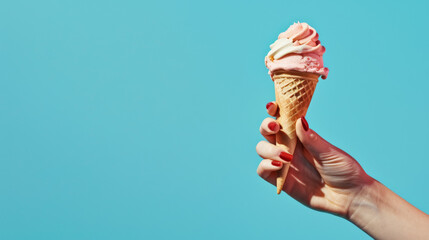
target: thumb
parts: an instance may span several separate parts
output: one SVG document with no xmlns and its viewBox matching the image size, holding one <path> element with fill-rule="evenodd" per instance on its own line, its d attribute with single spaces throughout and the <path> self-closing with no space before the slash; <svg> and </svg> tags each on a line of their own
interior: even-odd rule
<svg viewBox="0 0 429 240">
<path fill-rule="evenodd" d="M 335 187 L 343 189 L 352 187 L 361 186 L 362 181 L 371 181 L 372 178 L 368 176 L 356 160 L 345 152 L 331 144 L 321 137 L 318 134 L 308 127 L 308 124 L 304 117 L 296 122 L 296 133 L 303 146 L 307 151 L 317 162 L 311 162 L 316 169 L 322 176 L 323 180 L 329 185 Z"/>
<path fill-rule="evenodd" d="M 308 124 L 304 117 L 302 117 L 297 121 L 296 126 L 296 133 L 299 139 L 302 143 L 305 148 L 315 157 L 320 160 L 322 160 L 329 156 L 334 152 L 338 152 L 336 147 L 331 144 L 321 137 L 314 131 L 308 127 Z"/>
</svg>

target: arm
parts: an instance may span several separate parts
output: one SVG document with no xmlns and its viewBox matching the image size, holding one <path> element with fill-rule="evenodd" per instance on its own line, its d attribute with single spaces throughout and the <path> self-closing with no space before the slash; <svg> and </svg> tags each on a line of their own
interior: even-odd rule
<svg viewBox="0 0 429 240">
<path fill-rule="evenodd" d="M 382 184 L 374 179 L 372 182 L 364 186 L 359 193 L 354 199 L 350 206 L 348 220 L 353 223 L 371 236 L 376 239 L 429 239 L 429 216 L 406 201 Z"/>
</svg>

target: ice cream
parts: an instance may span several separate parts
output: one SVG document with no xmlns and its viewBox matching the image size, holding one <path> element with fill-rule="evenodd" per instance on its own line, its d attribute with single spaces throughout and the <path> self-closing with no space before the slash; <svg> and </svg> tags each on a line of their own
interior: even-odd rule
<svg viewBox="0 0 429 240">
<path fill-rule="evenodd" d="M 281 33 L 276 41 L 270 45 L 271 50 L 265 58 L 265 63 L 271 76 L 276 72 L 281 71 L 288 71 L 293 70 L 303 72 L 314 73 L 322 76 L 325 80 L 329 72 L 328 68 L 325 68 L 323 62 L 323 55 L 325 52 L 325 47 L 321 45 L 320 41 L 318 40 L 319 36 L 315 29 L 310 26 L 306 23 L 300 23 L 298 22 L 289 27 L 285 32 Z"/>
<path fill-rule="evenodd" d="M 277 121 L 281 126 L 280 130 L 276 135 L 276 145 L 282 148 L 290 154 L 294 154 L 295 148 L 298 140 L 296 134 L 296 123 L 299 118 L 305 116 L 320 76 L 324 79 L 328 76 L 328 68 L 324 68 L 323 57 L 325 50 L 318 39 L 319 35 L 315 30 L 306 23 L 300 23 L 298 22 L 289 27 L 286 31 L 280 34 L 278 38 L 270 47 L 271 49 L 265 58 L 265 62 L 275 86 L 276 103 L 278 104 L 279 111 Z M 286 181 L 290 162 L 284 162 L 281 170 L 279 170 L 276 181 L 277 189 L 277 193 L 280 194 Z"/>
</svg>

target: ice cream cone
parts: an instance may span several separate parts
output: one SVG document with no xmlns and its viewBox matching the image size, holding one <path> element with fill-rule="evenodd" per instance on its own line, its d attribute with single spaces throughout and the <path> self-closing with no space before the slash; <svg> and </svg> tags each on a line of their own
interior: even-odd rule
<svg viewBox="0 0 429 240">
<path fill-rule="evenodd" d="M 269 73 L 275 85 L 275 93 L 279 111 L 277 120 L 281 127 L 276 136 L 276 145 L 282 148 L 290 154 L 294 154 L 297 142 L 296 129 L 296 121 L 301 117 L 305 116 L 319 78 L 326 79 L 329 72 L 328 68 L 324 67 L 323 56 L 326 50 L 319 40 L 319 35 L 314 28 L 305 23 L 293 23 L 285 32 L 279 34 L 278 38 L 274 43 L 270 45 L 270 50 L 265 58 L 265 64 L 269 70 Z M 276 182 L 277 188 L 277 193 L 280 194 L 285 183 L 288 171 L 290 166 L 290 162 L 283 164 L 282 168 L 279 172 Z"/>
<path fill-rule="evenodd" d="M 275 85 L 275 95 L 279 110 L 279 116 L 277 120 L 281 127 L 280 131 L 276 134 L 276 145 L 283 147 L 285 151 L 293 155 L 294 153 L 297 142 L 296 129 L 296 121 L 301 117 L 305 116 L 317 84 L 319 75 L 313 73 L 293 71 L 285 71 L 273 74 L 272 79 Z M 277 194 L 280 194 L 283 188 L 287 175 L 291 163 L 284 163 L 282 168 L 278 173 L 276 184 L 277 186 Z"/>
</svg>

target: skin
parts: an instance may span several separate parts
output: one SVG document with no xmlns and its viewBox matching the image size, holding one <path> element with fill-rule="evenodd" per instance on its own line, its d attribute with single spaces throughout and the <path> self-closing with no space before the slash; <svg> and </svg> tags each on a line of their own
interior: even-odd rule
<svg viewBox="0 0 429 240">
<path fill-rule="evenodd" d="M 257 171 L 258 175 L 275 186 L 277 173 L 283 164 L 291 164 L 286 180 L 283 191 L 301 203 L 313 209 L 330 213 L 347 219 L 376 239 L 429 239 L 429 216 L 413 206 L 384 186 L 366 173 L 355 159 L 340 149 L 326 141 L 311 129 L 305 130 L 301 119 L 296 122 L 296 130 L 299 140 L 292 161 L 287 162 L 278 157 L 283 150 L 275 145 L 275 135 L 280 129 L 280 125 L 271 118 L 265 118 L 260 127 L 260 131 L 267 141 L 260 141 L 255 148 L 259 156 L 263 159 L 259 165 Z M 267 111 L 272 117 L 277 115 L 277 106 L 274 101 Z M 273 122 L 277 123 L 272 131 L 267 125 Z M 280 166 L 272 165 L 273 160 L 281 162 Z"/>
</svg>

